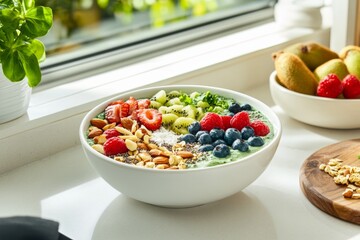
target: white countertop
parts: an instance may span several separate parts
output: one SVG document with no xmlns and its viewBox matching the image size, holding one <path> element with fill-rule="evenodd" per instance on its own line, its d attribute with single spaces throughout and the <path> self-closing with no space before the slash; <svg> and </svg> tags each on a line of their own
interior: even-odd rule
<svg viewBox="0 0 360 240">
<path fill-rule="evenodd" d="M 342 239 L 360 239 L 359 226 L 333 217 L 314 207 L 302 193 L 299 183 L 299 170 L 305 159 L 322 147 L 347 139 L 359 138 L 360 130 L 332 130 L 309 126 L 291 119 L 284 114 L 281 109 L 273 104 L 268 86 L 245 92 L 261 100 L 273 108 L 280 118 L 283 125 L 283 135 L 278 149 L 272 161 L 264 173 L 254 182 L 243 191 L 221 201 L 197 207 L 184 209 L 166 209 L 142 203 L 128 198 L 115 190 L 97 175 L 87 161 L 79 145 L 6 173 L 0 176 L 0 217 L 6 216 L 25 215 L 39 216 L 59 222 L 62 233 L 75 240 L 148 239 L 283 239 Z"/>
</svg>

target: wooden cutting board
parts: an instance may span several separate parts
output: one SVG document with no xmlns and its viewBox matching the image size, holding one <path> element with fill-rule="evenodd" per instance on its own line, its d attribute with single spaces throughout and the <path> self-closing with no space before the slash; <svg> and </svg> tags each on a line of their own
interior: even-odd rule
<svg viewBox="0 0 360 240">
<path fill-rule="evenodd" d="M 309 201 L 314 205 L 323 211 L 333 216 L 343 220 L 358 224 L 360 224 L 360 199 L 348 199 L 343 197 L 342 194 L 346 187 L 345 185 L 336 185 L 332 177 L 323 171 L 319 169 L 319 165 L 323 163 L 326 165 L 331 158 L 338 158 L 343 160 L 343 165 L 360 166 L 360 160 L 358 157 L 360 154 L 360 139 L 353 139 L 327 146 L 314 153 L 306 159 L 301 168 L 299 177 L 301 189 Z"/>
</svg>

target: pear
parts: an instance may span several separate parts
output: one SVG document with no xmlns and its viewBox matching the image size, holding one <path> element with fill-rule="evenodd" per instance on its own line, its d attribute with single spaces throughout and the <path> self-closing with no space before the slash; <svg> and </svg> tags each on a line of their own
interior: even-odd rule
<svg viewBox="0 0 360 240">
<path fill-rule="evenodd" d="M 332 59 L 339 58 L 338 54 L 327 47 L 321 44 L 314 42 L 306 42 L 304 43 L 297 43 L 285 48 L 284 51 L 292 53 L 298 56 L 306 65 L 311 71 L 313 71 L 319 66 L 328 61 Z"/>
<path fill-rule="evenodd" d="M 317 81 L 315 76 L 298 56 L 292 53 L 280 51 L 279 52 L 273 53 L 272 56 L 277 74 L 277 76 L 279 83 L 290 90 L 300 93 L 311 95 L 315 95 L 317 86 Z"/>
<path fill-rule="evenodd" d="M 357 49 L 353 48 L 353 49 L 348 50 L 344 56 L 344 58 L 343 60 L 350 74 L 355 75 L 359 80 L 360 78 L 360 49 Z"/>
<path fill-rule="evenodd" d="M 324 78 L 329 74 L 332 73 L 332 74 L 336 74 L 340 80 L 344 79 L 347 74 L 348 76 L 349 72 L 343 60 L 342 60 L 338 58 L 337 59 L 333 59 L 326 62 L 318 67 L 314 70 L 314 73 L 318 81 L 320 81 Z"/>
<path fill-rule="evenodd" d="M 345 59 L 346 56 L 348 51 L 354 49 L 356 49 L 360 51 L 360 47 L 358 46 L 352 45 L 348 45 L 346 46 L 340 50 L 339 54 L 339 58 L 344 59 Z"/>
</svg>

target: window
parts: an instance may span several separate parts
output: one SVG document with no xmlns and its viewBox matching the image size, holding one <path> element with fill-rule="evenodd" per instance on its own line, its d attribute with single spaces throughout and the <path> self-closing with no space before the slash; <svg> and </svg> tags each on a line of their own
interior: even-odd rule
<svg viewBox="0 0 360 240">
<path fill-rule="evenodd" d="M 50 33 L 42 39 L 46 46 L 47 52 L 47 60 L 42 64 L 43 82 L 69 77 L 84 72 L 91 74 L 91 69 L 100 69 L 104 70 L 129 63 L 145 56 L 153 56 L 167 51 L 174 46 L 178 47 L 183 44 L 189 44 L 194 41 L 198 41 L 205 36 L 215 37 L 223 33 L 245 25 L 266 19 L 272 18 L 272 7 L 276 1 L 272 0 L 144 0 L 59 0 L 37 0 L 37 4 L 45 5 L 51 7 L 54 13 L 54 23 Z M 66 68 L 66 72 L 60 71 Z"/>
</svg>

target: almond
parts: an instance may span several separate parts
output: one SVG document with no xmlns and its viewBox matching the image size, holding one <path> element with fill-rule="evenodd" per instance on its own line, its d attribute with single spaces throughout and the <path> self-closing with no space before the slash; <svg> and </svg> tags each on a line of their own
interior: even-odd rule
<svg viewBox="0 0 360 240">
<path fill-rule="evenodd" d="M 153 162 L 156 164 L 168 164 L 169 162 L 169 158 L 163 156 L 160 156 L 153 158 Z"/>
<path fill-rule="evenodd" d="M 129 119 L 131 118 L 124 117 L 122 118 L 121 119 L 121 125 L 128 130 L 131 130 L 133 124 L 133 120 Z"/>
<path fill-rule="evenodd" d="M 183 158 L 191 158 L 195 155 L 194 154 L 188 151 L 179 151 L 175 153 L 177 154 L 177 155 L 182 157 Z"/>
<path fill-rule="evenodd" d="M 92 125 L 100 129 L 101 129 L 107 125 L 108 124 L 107 120 L 96 118 L 94 118 L 90 120 L 91 125 Z"/>
<path fill-rule="evenodd" d="M 102 134 L 103 132 L 102 130 L 96 127 L 93 127 L 88 134 L 88 138 L 93 138 Z"/>
</svg>

